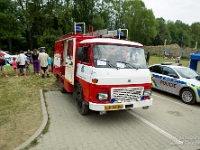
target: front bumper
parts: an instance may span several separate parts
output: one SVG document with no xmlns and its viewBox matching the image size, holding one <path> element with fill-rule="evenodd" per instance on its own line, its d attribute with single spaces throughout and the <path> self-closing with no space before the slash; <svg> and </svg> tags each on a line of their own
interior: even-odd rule
<svg viewBox="0 0 200 150">
<path fill-rule="evenodd" d="M 127 102 L 117 103 L 99 104 L 90 102 L 89 103 L 89 108 L 90 110 L 99 111 L 107 111 L 122 110 L 129 109 L 140 108 L 148 106 L 151 106 L 153 102 L 153 101 L 152 97 L 150 100 L 138 101 Z"/>
</svg>

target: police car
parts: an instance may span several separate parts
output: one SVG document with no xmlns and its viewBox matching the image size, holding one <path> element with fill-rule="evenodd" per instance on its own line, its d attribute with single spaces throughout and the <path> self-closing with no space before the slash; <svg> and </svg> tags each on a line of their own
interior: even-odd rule
<svg viewBox="0 0 200 150">
<path fill-rule="evenodd" d="M 176 65 L 178 64 L 174 64 L 160 63 L 162 64 L 157 64 L 150 66 L 149 67 L 152 79 L 152 88 L 153 88 L 164 91 L 180 96 L 180 97 L 184 103 L 189 104 L 193 104 L 197 102 L 200 102 L 200 75 L 195 71 L 187 67 Z"/>
</svg>

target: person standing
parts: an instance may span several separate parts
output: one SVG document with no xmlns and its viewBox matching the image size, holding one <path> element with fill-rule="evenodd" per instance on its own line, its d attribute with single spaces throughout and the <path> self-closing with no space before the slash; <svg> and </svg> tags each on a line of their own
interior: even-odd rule
<svg viewBox="0 0 200 150">
<path fill-rule="evenodd" d="M 7 72 L 5 66 L 6 62 L 5 57 L 5 53 L 3 53 L 0 49 L 0 77 L 1 75 L 1 71 L 4 70 L 5 76 L 5 77 L 9 77 L 7 75 Z"/>
<path fill-rule="evenodd" d="M 177 56 L 175 60 L 175 63 L 180 63 L 181 56 Z"/>
<path fill-rule="evenodd" d="M 46 74 L 48 78 L 49 77 L 48 66 L 48 60 L 49 56 L 46 52 L 45 54 L 45 49 L 42 49 L 42 51 L 39 55 L 38 59 L 40 63 L 41 71 L 42 75 L 42 79 L 43 77 L 44 79 Z"/>
<path fill-rule="evenodd" d="M 183 56 L 184 52 L 184 50 L 181 51 L 181 56 Z"/>
<path fill-rule="evenodd" d="M 52 72 L 52 58 L 50 57 L 48 57 L 48 72 Z"/>
<path fill-rule="evenodd" d="M 29 65 L 30 65 L 30 61 L 31 60 L 27 59 L 25 66 L 27 74 L 30 74 L 30 70 Z"/>
<path fill-rule="evenodd" d="M 27 59 L 29 59 L 31 62 L 31 54 L 32 56 L 30 49 L 28 49 L 26 53 Z"/>
<path fill-rule="evenodd" d="M 27 58 L 27 57 L 21 49 L 20 53 L 17 58 L 18 68 L 22 70 L 23 70 L 23 74 L 26 78 L 26 70 L 25 65 Z"/>
<path fill-rule="evenodd" d="M 14 74 L 17 78 L 18 76 L 17 63 L 16 59 L 17 58 L 13 57 L 12 66 L 14 70 Z"/>
<path fill-rule="evenodd" d="M 40 73 L 40 64 L 38 59 L 39 55 L 37 51 L 37 49 L 34 49 L 33 51 L 32 58 L 34 71 L 35 75 L 40 75 L 39 71 Z"/>
</svg>

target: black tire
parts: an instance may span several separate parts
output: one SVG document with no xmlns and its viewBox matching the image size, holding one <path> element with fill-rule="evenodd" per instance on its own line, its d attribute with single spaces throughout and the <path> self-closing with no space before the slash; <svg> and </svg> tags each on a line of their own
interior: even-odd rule
<svg viewBox="0 0 200 150">
<path fill-rule="evenodd" d="M 64 88 L 64 84 L 61 80 L 60 78 L 58 79 L 59 83 L 59 89 L 61 93 L 67 93 L 67 92 Z"/>
<path fill-rule="evenodd" d="M 89 110 L 89 106 L 87 102 L 86 103 L 83 97 L 83 92 L 82 87 L 80 83 L 77 83 L 74 88 L 73 99 L 76 100 L 77 104 L 77 106 L 78 110 L 81 115 L 85 115 L 88 114 Z"/>
<path fill-rule="evenodd" d="M 60 80 L 59 82 L 60 79 L 58 75 L 56 78 L 56 83 L 59 88 L 59 84 Z"/>
<path fill-rule="evenodd" d="M 196 97 L 194 91 L 189 88 L 185 88 L 181 91 L 180 96 L 183 102 L 184 103 L 192 105 L 193 104 L 196 102 Z"/>
</svg>

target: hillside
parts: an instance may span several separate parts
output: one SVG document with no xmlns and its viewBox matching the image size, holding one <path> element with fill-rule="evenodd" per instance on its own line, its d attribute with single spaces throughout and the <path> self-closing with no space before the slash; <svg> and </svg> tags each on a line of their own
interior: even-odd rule
<svg viewBox="0 0 200 150">
<path fill-rule="evenodd" d="M 150 50 L 151 54 L 157 54 L 161 56 L 163 56 L 165 50 L 168 49 L 168 52 L 173 55 L 173 57 L 181 56 L 182 54 L 182 49 L 184 52 L 183 56 L 189 58 L 190 54 L 193 53 L 197 52 L 197 50 L 193 48 L 185 47 L 181 48 L 178 44 L 170 44 L 172 45 L 161 46 L 163 45 L 153 46 L 144 46 L 145 50 L 146 51 Z"/>
</svg>

